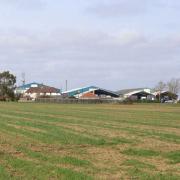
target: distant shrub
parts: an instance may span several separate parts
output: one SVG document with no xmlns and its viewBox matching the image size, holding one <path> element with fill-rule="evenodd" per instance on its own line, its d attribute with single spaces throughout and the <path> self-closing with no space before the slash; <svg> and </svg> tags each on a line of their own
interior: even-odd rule
<svg viewBox="0 0 180 180">
<path fill-rule="evenodd" d="M 22 96 L 21 94 L 15 94 L 14 99 L 14 101 L 19 101 Z"/>
<path fill-rule="evenodd" d="M 127 98 L 123 100 L 120 104 L 133 104 L 134 101 L 130 98 Z"/>
</svg>

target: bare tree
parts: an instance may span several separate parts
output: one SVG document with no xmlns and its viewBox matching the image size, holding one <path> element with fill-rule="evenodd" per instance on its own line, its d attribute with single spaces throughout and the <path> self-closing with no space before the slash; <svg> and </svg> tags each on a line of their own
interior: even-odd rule
<svg viewBox="0 0 180 180">
<path fill-rule="evenodd" d="M 178 94 L 178 93 L 180 90 L 180 79 L 176 79 L 174 78 L 172 79 L 167 83 L 168 91 L 172 92 L 170 93 Z"/>
<path fill-rule="evenodd" d="M 164 89 L 165 91 L 166 85 L 167 84 L 162 81 L 158 82 L 158 83 L 155 88 L 156 91 L 158 91 L 159 102 L 161 99 L 161 94 Z"/>
</svg>

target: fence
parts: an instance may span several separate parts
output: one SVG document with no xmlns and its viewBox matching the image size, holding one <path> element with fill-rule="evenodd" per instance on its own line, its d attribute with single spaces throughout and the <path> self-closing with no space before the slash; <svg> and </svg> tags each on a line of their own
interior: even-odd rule
<svg viewBox="0 0 180 180">
<path fill-rule="evenodd" d="M 55 98 L 38 98 L 34 101 L 40 103 L 52 103 L 67 104 L 117 104 L 122 103 L 122 101 L 117 99 L 71 99 Z"/>
</svg>

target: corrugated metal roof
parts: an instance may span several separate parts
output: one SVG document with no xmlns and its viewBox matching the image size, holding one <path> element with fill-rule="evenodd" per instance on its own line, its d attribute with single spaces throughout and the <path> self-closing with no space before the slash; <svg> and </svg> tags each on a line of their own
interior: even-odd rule
<svg viewBox="0 0 180 180">
<path fill-rule="evenodd" d="M 123 89 L 116 92 L 118 95 L 122 95 L 129 94 L 135 92 L 145 91 L 145 90 L 149 89 L 151 93 L 151 89 L 149 88 L 135 88 L 133 89 Z"/>
<path fill-rule="evenodd" d="M 90 91 L 91 90 L 97 90 L 98 88 L 99 87 L 92 86 L 88 86 L 86 87 L 78 88 L 66 91 L 62 92 L 62 94 L 66 94 L 70 97 L 75 96 L 75 95 Z"/>
<path fill-rule="evenodd" d="M 32 87 L 34 86 L 32 85 L 37 85 L 37 87 L 44 85 L 39 83 L 33 82 L 31 83 L 29 83 L 18 87 L 15 89 L 28 89 Z"/>
<path fill-rule="evenodd" d="M 112 91 L 101 88 L 94 86 L 88 86 L 86 87 L 78 88 L 62 92 L 62 94 L 67 95 L 70 97 L 75 96 L 79 94 L 82 94 L 86 92 L 94 91 L 101 90 L 105 92 L 107 92 L 115 96 L 118 96 L 118 94 Z"/>
</svg>

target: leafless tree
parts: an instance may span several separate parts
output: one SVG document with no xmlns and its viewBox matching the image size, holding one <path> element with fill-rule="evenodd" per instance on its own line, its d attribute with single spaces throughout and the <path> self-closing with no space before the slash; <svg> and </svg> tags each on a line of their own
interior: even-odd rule
<svg viewBox="0 0 180 180">
<path fill-rule="evenodd" d="M 158 92 L 159 100 L 160 102 L 161 98 L 161 94 L 164 89 L 165 91 L 166 85 L 167 84 L 162 81 L 161 81 L 159 82 L 158 83 L 155 88 L 155 92 L 156 90 Z"/>
<path fill-rule="evenodd" d="M 180 79 L 178 79 L 174 78 L 170 80 L 167 84 L 168 91 L 172 92 L 170 93 L 178 94 L 178 93 L 180 90 Z"/>
</svg>

